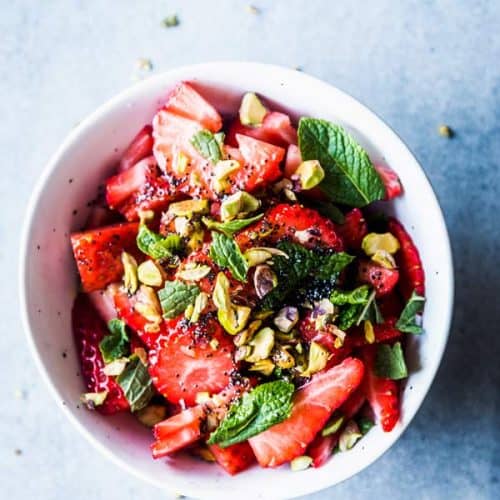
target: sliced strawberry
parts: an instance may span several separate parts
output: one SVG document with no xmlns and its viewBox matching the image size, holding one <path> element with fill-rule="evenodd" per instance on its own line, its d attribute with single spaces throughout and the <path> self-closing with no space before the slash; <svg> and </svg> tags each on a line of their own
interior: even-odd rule
<svg viewBox="0 0 500 500">
<path fill-rule="evenodd" d="M 315 210 L 298 205 L 279 204 L 269 209 L 261 220 L 242 231 L 235 237 L 241 248 L 247 248 L 254 245 L 257 238 L 260 244 L 274 244 L 283 238 L 288 238 L 309 248 L 314 248 L 318 246 L 329 248 L 339 252 L 343 249 L 343 245 L 334 225 L 330 220 L 322 216 Z"/>
<path fill-rule="evenodd" d="M 323 427 L 333 411 L 343 403 L 362 381 L 364 368 L 362 362 L 354 358 L 348 358 L 340 364 L 325 372 L 316 374 L 309 383 L 298 390 L 294 395 L 292 412 L 288 419 L 251 438 L 249 442 L 260 465 L 264 467 L 276 467 L 303 454 L 309 444 Z"/>
<path fill-rule="evenodd" d="M 290 144 L 287 149 L 286 156 L 284 171 L 284 176 L 287 178 L 291 178 L 299 166 L 302 161 L 301 154 L 299 148 L 294 144 Z"/>
<path fill-rule="evenodd" d="M 359 208 L 354 208 L 345 215 L 345 219 L 343 224 L 337 225 L 337 229 L 345 244 L 346 248 L 356 250 L 360 249 L 363 238 L 368 232 L 367 224 L 362 212 Z"/>
<path fill-rule="evenodd" d="M 367 346 L 362 349 L 362 358 L 366 367 L 363 387 L 367 399 L 374 413 L 377 422 L 381 423 L 382 429 L 386 432 L 391 431 L 399 420 L 400 411 L 399 408 L 399 387 L 396 381 L 388 379 L 381 378 L 375 375 L 374 370 L 376 351 L 374 346 Z"/>
<path fill-rule="evenodd" d="M 404 305 L 399 295 L 395 289 L 392 293 L 388 294 L 381 298 L 376 301 L 383 317 L 386 318 L 394 317 L 399 318 L 400 315 L 404 306 Z"/>
<path fill-rule="evenodd" d="M 284 113 L 271 111 L 267 113 L 264 118 L 262 125 L 253 127 L 242 125 L 238 116 L 233 122 L 230 127 L 228 134 L 228 143 L 234 146 L 238 143 L 236 137 L 239 134 L 251 137 L 281 147 L 286 147 L 291 144 L 297 144 L 297 132 L 291 123 L 290 117 Z"/>
<path fill-rule="evenodd" d="M 151 125 L 145 125 L 134 138 L 124 153 L 120 161 L 119 168 L 119 172 L 122 172 L 130 168 L 145 157 L 152 155 L 153 144 L 152 129 Z"/>
<path fill-rule="evenodd" d="M 210 104 L 196 91 L 191 83 L 181 81 L 167 97 L 167 101 L 164 107 L 166 110 L 184 117 L 198 122 L 203 127 L 213 132 L 219 131 L 222 126 L 222 121 L 221 117 L 214 107 Z"/>
<path fill-rule="evenodd" d="M 195 324 L 191 324 L 182 317 L 167 322 L 168 335 L 160 335 L 155 346 L 150 352 L 150 374 L 154 384 L 160 393 L 164 395 L 170 402 L 179 403 L 182 399 L 189 406 L 194 404 L 197 393 L 205 391 L 215 395 L 228 385 L 231 376 L 236 367 L 233 358 L 234 344 L 224 332 L 218 321 L 208 316 L 204 316 L 203 320 Z M 211 340 L 217 341 L 217 345 L 210 345 Z"/>
<path fill-rule="evenodd" d="M 108 415 L 129 409 L 129 404 L 120 386 L 110 377 L 105 374 L 103 370 L 105 365 L 99 347 L 99 343 L 108 332 L 106 325 L 100 317 L 97 311 L 93 306 L 87 295 L 79 294 L 75 300 L 72 312 L 72 325 L 74 338 L 81 365 L 81 372 L 87 392 L 98 392 L 109 391 L 103 404 L 95 407 L 100 413 Z"/>
<path fill-rule="evenodd" d="M 358 273 L 358 278 L 360 282 L 372 285 L 376 292 L 376 297 L 381 297 L 391 292 L 396 285 L 399 279 L 399 271 L 396 269 L 388 269 L 373 262 L 367 260 L 363 260 L 359 262 Z"/>
<path fill-rule="evenodd" d="M 409 298 L 413 290 L 421 296 L 425 296 L 425 275 L 419 253 L 411 237 L 400 222 L 393 218 L 389 222 L 389 230 L 398 240 L 400 244 L 400 249 L 396 255 L 396 261 L 400 269 L 401 274 L 400 287 L 405 299 Z"/>
<path fill-rule="evenodd" d="M 110 226 L 72 234 L 71 239 L 72 247 L 84 291 L 89 292 L 105 288 L 108 284 L 120 280 L 123 273 L 123 268 L 121 260 L 121 254 L 124 250 L 133 253 L 137 253 L 136 238 L 138 227 L 138 223 L 123 223 Z"/>
<path fill-rule="evenodd" d="M 390 167 L 381 165 L 375 165 L 375 169 L 376 169 L 384 184 L 386 192 L 385 200 L 391 200 L 397 197 L 402 193 L 403 189 L 400 180 L 398 176 Z"/>
<path fill-rule="evenodd" d="M 250 467 L 255 461 L 255 457 L 251 448 L 247 441 L 224 448 L 222 448 L 217 445 L 210 445 L 209 448 L 219 465 L 227 472 L 231 475 L 234 475 Z"/>
</svg>

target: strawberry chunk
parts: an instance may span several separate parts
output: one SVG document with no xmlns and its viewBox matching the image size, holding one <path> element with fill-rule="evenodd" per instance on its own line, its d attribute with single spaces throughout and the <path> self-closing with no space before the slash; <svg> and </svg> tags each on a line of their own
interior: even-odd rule
<svg viewBox="0 0 500 500">
<path fill-rule="evenodd" d="M 343 248 L 343 243 L 336 231 L 335 225 L 328 219 L 322 216 L 315 210 L 298 205 L 279 204 L 268 210 L 261 220 L 245 229 L 238 234 L 236 239 L 241 248 L 247 248 L 255 244 L 255 234 L 262 244 L 274 244 L 282 239 L 287 238 L 299 243 L 308 248 L 314 248 L 318 246 L 329 248 L 340 252 Z"/>
<path fill-rule="evenodd" d="M 81 372 L 87 392 L 98 392 L 109 391 L 103 403 L 95 408 L 102 414 L 109 415 L 129 409 L 129 404 L 121 388 L 114 379 L 106 375 L 103 371 L 105 364 L 99 349 L 99 343 L 108 333 L 107 327 L 92 304 L 88 296 L 80 293 L 75 300 L 72 312 L 72 325 L 74 338 L 81 365 Z"/>
<path fill-rule="evenodd" d="M 287 149 L 285 162 L 284 173 L 285 178 L 291 178 L 298 168 L 302 161 L 301 154 L 299 148 L 294 144 L 290 144 Z"/>
<path fill-rule="evenodd" d="M 425 296 L 425 275 L 419 253 L 411 237 L 400 222 L 393 218 L 389 222 L 389 230 L 398 240 L 400 244 L 400 248 L 395 257 L 401 272 L 400 288 L 406 300 L 410 297 L 413 290 L 421 296 Z"/>
<path fill-rule="evenodd" d="M 363 383 L 363 389 L 375 416 L 377 422 L 381 424 L 382 428 L 385 432 L 390 432 L 398 422 L 400 413 L 399 392 L 399 387 L 397 382 L 393 380 L 381 378 L 375 375 L 374 370 L 376 351 L 374 346 L 367 346 L 362 349 L 362 357 L 366 368 Z"/>
<path fill-rule="evenodd" d="M 309 383 L 298 390 L 294 395 L 292 412 L 289 418 L 282 422 L 251 438 L 249 442 L 259 463 L 263 467 L 275 467 L 302 455 L 315 436 L 323 427 L 330 416 L 349 396 L 361 382 L 363 375 L 364 367 L 362 362 L 354 358 L 348 358 L 340 364 L 327 371 L 315 375 Z"/>
<path fill-rule="evenodd" d="M 145 125 L 134 138 L 124 153 L 120 161 L 118 172 L 122 172 L 130 168 L 144 158 L 151 155 L 153 146 L 152 128 L 151 125 Z"/>
<path fill-rule="evenodd" d="M 403 191 L 402 185 L 398 176 L 390 167 L 381 165 L 375 165 L 375 168 L 382 180 L 385 187 L 386 193 L 385 200 L 391 200 L 399 196 Z"/>
<path fill-rule="evenodd" d="M 354 208 L 345 215 L 345 219 L 343 224 L 337 225 L 337 229 L 347 249 L 357 250 L 360 249 L 363 238 L 368 232 L 367 224 L 362 212 L 359 208 Z"/>
<path fill-rule="evenodd" d="M 204 99 L 195 89 L 191 83 L 185 82 L 180 82 L 167 97 L 167 101 L 164 107 L 166 110 L 197 122 L 204 128 L 214 132 L 219 131 L 222 127 L 222 118 L 213 106 Z"/>
<path fill-rule="evenodd" d="M 381 297 L 390 293 L 396 285 L 399 279 L 399 271 L 396 269 L 388 269 L 384 267 L 367 260 L 364 260 L 360 262 L 358 269 L 358 278 L 360 282 L 372 285 L 376 292 L 376 297 Z"/>
<path fill-rule="evenodd" d="M 71 241 L 76 262 L 84 291 L 89 292 L 103 289 L 109 284 L 121 279 L 123 272 L 123 266 L 121 260 L 122 251 L 137 253 L 136 238 L 138 227 L 138 223 L 123 223 L 110 226 L 72 234 Z"/>
<path fill-rule="evenodd" d="M 217 445 L 210 445 L 209 448 L 219 465 L 227 472 L 231 475 L 234 475 L 250 467 L 255 461 L 255 457 L 252 449 L 247 441 L 224 448 L 222 448 Z"/>
<path fill-rule="evenodd" d="M 233 358 L 234 345 L 230 338 L 225 334 L 217 320 L 209 317 L 203 321 L 195 324 L 191 324 L 181 317 L 167 322 L 168 335 L 160 335 L 154 347 L 150 350 L 149 357 L 150 366 L 149 370 L 154 384 L 158 390 L 162 394 L 172 403 L 178 403 L 182 400 L 189 406 L 194 405 L 197 393 L 202 392 L 216 394 L 228 385 L 231 376 L 236 367 Z M 212 339 L 216 342 L 211 344 Z"/>
</svg>

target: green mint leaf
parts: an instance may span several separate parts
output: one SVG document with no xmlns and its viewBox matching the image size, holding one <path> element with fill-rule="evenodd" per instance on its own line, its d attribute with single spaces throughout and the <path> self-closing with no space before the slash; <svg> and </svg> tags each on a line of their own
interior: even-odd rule
<svg viewBox="0 0 500 500">
<path fill-rule="evenodd" d="M 315 272 L 314 275 L 317 279 L 324 280 L 328 279 L 334 275 L 339 273 L 348 265 L 354 260 L 354 257 L 344 252 L 335 253 L 327 254 L 322 258 L 318 258 L 318 267 Z"/>
<path fill-rule="evenodd" d="M 367 285 L 363 285 L 351 291 L 345 291 L 338 289 L 333 291 L 330 297 L 330 301 L 335 305 L 339 305 L 339 306 L 348 304 L 353 305 L 363 305 L 367 304 L 370 294 L 370 287 Z"/>
<path fill-rule="evenodd" d="M 375 425 L 373 421 L 367 417 L 361 416 L 356 421 L 360 430 L 360 432 L 364 435 Z"/>
<path fill-rule="evenodd" d="M 167 319 L 171 319 L 176 317 L 183 313 L 189 305 L 193 304 L 200 291 L 199 287 L 196 285 L 190 285 L 180 281 L 167 281 L 165 284 L 163 289 L 158 292 L 158 295 L 162 309 L 163 317 Z"/>
<path fill-rule="evenodd" d="M 99 348 L 105 363 L 110 363 L 118 358 L 125 357 L 129 354 L 129 338 L 126 329 L 125 323 L 121 320 L 115 318 L 108 322 L 108 328 L 110 333 L 103 338 L 99 344 Z"/>
<path fill-rule="evenodd" d="M 140 250 L 154 259 L 160 260 L 170 257 L 181 249 L 182 241 L 179 235 L 175 234 L 171 234 L 166 237 L 163 237 L 151 230 L 144 224 L 140 224 L 137 236 L 137 245 Z"/>
<path fill-rule="evenodd" d="M 154 395 L 155 391 L 146 364 L 145 366 L 137 355 L 132 355 L 123 372 L 117 378 L 117 382 L 124 392 L 126 398 L 130 405 L 131 411 L 135 412 L 145 407 Z"/>
<path fill-rule="evenodd" d="M 224 419 L 216 430 L 210 436 L 208 444 L 218 444 L 223 448 L 246 440 L 281 422 L 290 416 L 292 405 L 292 398 L 294 391 L 294 385 L 281 379 L 259 385 L 250 392 L 245 394 L 232 405 Z"/>
<path fill-rule="evenodd" d="M 387 344 L 378 344 L 375 361 L 375 373 L 378 377 L 396 380 L 402 379 L 407 377 L 408 373 L 403 353 L 400 342 L 396 342 L 392 347 Z"/>
<path fill-rule="evenodd" d="M 227 236 L 230 237 L 235 233 L 246 227 L 259 220 L 263 217 L 263 213 L 252 217 L 244 219 L 236 219 L 229 221 L 223 222 L 219 222 L 209 218 L 203 216 L 202 220 L 205 225 L 208 229 L 213 229 L 223 233 Z"/>
<path fill-rule="evenodd" d="M 210 256 L 219 267 L 229 269 L 232 275 L 238 280 L 245 283 L 248 270 L 248 264 L 237 244 L 232 238 L 218 232 L 212 231 L 212 243 L 210 249 Z"/>
<path fill-rule="evenodd" d="M 375 299 L 375 290 L 373 290 L 369 296 L 368 300 L 361 311 L 356 323 L 358 326 L 363 320 L 368 320 L 372 323 L 382 324 L 385 321 L 378 306 Z"/>
<path fill-rule="evenodd" d="M 356 207 L 361 207 L 385 197 L 385 187 L 365 150 L 341 127 L 324 120 L 311 118 L 301 118 L 299 122 L 298 135 L 299 146 L 303 160 L 318 159 L 325 172 L 325 177 L 319 186 L 324 193 L 334 202 Z"/>
<path fill-rule="evenodd" d="M 425 298 L 417 294 L 414 290 L 411 296 L 404 308 L 395 326 L 399 331 L 406 333 L 419 334 L 423 333 L 423 329 L 416 321 L 416 316 L 422 312 L 425 302 Z"/>
<path fill-rule="evenodd" d="M 222 159 L 221 145 L 220 144 L 221 136 L 216 136 L 211 132 L 205 129 L 203 129 L 192 136 L 190 142 L 201 155 L 215 164 Z"/>
</svg>

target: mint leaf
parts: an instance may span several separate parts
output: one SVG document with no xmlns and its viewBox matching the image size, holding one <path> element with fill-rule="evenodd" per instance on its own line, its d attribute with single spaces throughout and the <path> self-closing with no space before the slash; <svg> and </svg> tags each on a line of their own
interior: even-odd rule
<svg viewBox="0 0 500 500">
<path fill-rule="evenodd" d="M 346 330 L 358 322 L 360 317 L 364 314 L 365 309 L 370 299 L 370 287 L 367 285 L 363 285 L 351 291 L 345 291 L 337 289 L 332 292 L 330 296 L 330 301 L 335 305 L 340 306 L 338 325 L 341 330 Z"/>
<path fill-rule="evenodd" d="M 183 313 L 189 305 L 193 304 L 200 291 L 199 287 L 196 285 L 189 285 L 180 281 L 166 281 L 163 289 L 158 292 L 158 295 L 162 309 L 163 317 L 167 319 L 172 319 Z"/>
<path fill-rule="evenodd" d="M 171 234 L 166 237 L 163 237 L 151 230 L 144 224 L 140 224 L 136 240 L 138 248 L 144 253 L 157 260 L 168 258 L 181 249 L 182 241 L 179 235 L 175 234 Z"/>
<path fill-rule="evenodd" d="M 224 448 L 246 440 L 281 422 L 290 416 L 292 405 L 292 398 L 294 391 L 294 385 L 281 379 L 259 385 L 250 392 L 245 394 L 231 406 L 224 419 L 216 430 L 210 436 L 208 444 L 217 444 Z"/>
<path fill-rule="evenodd" d="M 211 132 L 209 130 L 203 129 L 192 136 L 190 142 L 201 155 L 215 164 L 222 159 L 221 144 L 221 138 L 223 142 L 223 136 L 216 134 L 216 136 Z"/>
<path fill-rule="evenodd" d="M 108 328 L 110 333 L 103 338 L 99 344 L 99 348 L 105 363 L 110 363 L 119 358 L 127 356 L 129 353 L 129 338 L 126 329 L 125 322 L 116 318 L 108 321 Z"/>
<path fill-rule="evenodd" d="M 401 313 L 400 317 L 396 323 L 396 328 L 402 332 L 406 333 L 419 334 L 423 333 L 423 329 L 416 321 L 416 315 L 422 312 L 425 302 L 425 298 L 418 295 L 414 290 L 411 296 Z"/>
<path fill-rule="evenodd" d="M 213 229 L 223 233 L 227 236 L 230 237 L 235 233 L 255 222 L 259 220 L 263 217 L 263 213 L 252 217 L 244 219 L 237 219 L 229 221 L 223 222 L 219 222 L 209 218 L 203 216 L 202 220 L 205 225 L 208 229 Z"/>
<path fill-rule="evenodd" d="M 406 364 L 400 342 L 396 342 L 392 347 L 387 344 L 378 344 L 375 361 L 375 373 L 378 377 L 396 380 L 406 378 L 408 375 Z"/>
<path fill-rule="evenodd" d="M 232 238 L 220 233 L 212 231 L 212 243 L 210 249 L 210 256 L 219 267 L 224 268 L 228 268 L 233 276 L 238 280 L 245 283 L 248 270 L 248 265 L 236 242 Z"/>
<path fill-rule="evenodd" d="M 353 261 L 354 257 L 344 252 L 340 252 L 336 253 L 326 254 L 322 257 L 320 255 L 317 260 L 318 266 L 314 274 L 315 277 L 321 280 L 329 279 L 333 275 L 335 275 L 339 273 Z"/>
<path fill-rule="evenodd" d="M 301 118 L 299 122 L 298 133 L 299 146 L 303 160 L 318 159 L 325 172 L 325 177 L 319 186 L 324 193 L 334 202 L 356 207 L 362 207 L 374 201 L 383 199 L 385 195 L 384 185 L 365 150 L 341 127 L 324 120 L 311 118 Z"/>
<path fill-rule="evenodd" d="M 117 382 L 124 392 L 126 398 L 130 405 L 131 411 L 135 412 L 145 407 L 149 402 L 155 393 L 149 373 L 146 364 L 145 366 L 137 355 L 132 355 L 123 372 L 117 378 Z"/>
</svg>

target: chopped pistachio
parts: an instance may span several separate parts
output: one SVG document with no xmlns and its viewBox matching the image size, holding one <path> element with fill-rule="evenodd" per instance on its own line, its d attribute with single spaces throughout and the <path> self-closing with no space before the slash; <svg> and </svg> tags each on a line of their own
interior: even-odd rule
<svg viewBox="0 0 500 500">
<path fill-rule="evenodd" d="M 165 419 L 167 415 L 167 409 L 165 406 L 157 404 L 151 404 L 136 412 L 134 412 L 139 421 L 144 425 L 148 427 L 152 427 Z"/>
<path fill-rule="evenodd" d="M 189 161 L 189 159 L 187 155 L 181 151 L 179 151 L 175 158 L 174 162 L 172 167 L 174 172 L 179 175 L 181 175 L 185 173 L 186 172 Z"/>
<path fill-rule="evenodd" d="M 252 353 L 247 359 L 247 361 L 252 362 L 256 362 L 268 358 L 274 346 L 274 330 L 268 327 L 265 327 L 256 333 L 252 340 L 248 344 L 253 347 Z"/>
<path fill-rule="evenodd" d="M 186 319 L 191 320 L 191 318 L 193 314 L 194 309 L 194 305 L 193 304 L 189 304 L 186 308 L 184 312 L 184 315 Z"/>
<path fill-rule="evenodd" d="M 239 215 L 245 214 L 256 211 L 260 206 L 260 201 L 245 191 L 239 191 L 228 197 L 221 203 L 221 209 L 220 207 L 222 221 L 230 220 Z"/>
<path fill-rule="evenodd" d="M 204 231 L 200 228 L 201 229 L 196 229 L 191 235 L 186 245 L 187 248 L 189 252 L 194 252 L 201 249 L 203 245 L 204 235 Z"/>
<path fill-rule="evenodd" d="M 192 233 L 194 229 L 194 226 L 189 218 L 184 216 L 179 216 L 174 218 L 174 224 L 175 232 L 182 237 L 189 237 Z"/>
<path fill-rule="evenodd" d="M 251 365 L 249 369 L 251 371 L 256 371 L 261 373 L 266 376 L 270 376 L 273 372 L 275 368 L 275 366 L 272 361 L 268 359 L 264 359 L 256 362 Z"/>
<path fill-rule="evenodd" d="M 146 260 L 138 266 L 137 271 L 137 275 L 140 282 L 146 285 L 151 286 L 158 287 L 163 284 L 163 274 L 161 268 L 152 260 Z"/>
<path fill-rule="evenodd" d="M 208 200 L 204 199 L 192 199 L 173 203 L 169 205 L 167 213 L 172 216 L 181 216 L 190 217 L 194 214 L 204 214 L 208 213 L 209 209 L 209 204 Z"/>
<path fill-rule="evenodd" d="M 265 250 L 261 249 L 250 249 L 244 252 L 244 256 L 247 262 L 249 267 L 253 267 L 263 263 L 272 258 L 272 254 Z"/>
<path fill-rule="evenodd" d="M 374 255 L 372 255 L 371 259 L 378 264 L 387 269 L 393 269 L 397 266 L 394 258 L 391 254 L 384 250 L 377 250 Z"/>
<path fill-rule="evenodd" d="M 217 193 L 221 193 L 225 191 L 230 185 L 228 181 L 229 175 L 241 168 L 241 164 L 237 161 L 228 159 L 229 160 L 221 160 L 215 165 L 214 170 L 215 177 L 214 180 L 214 186 Z"/>
<path fill-rule="evenodd" d="M 235 335 L 244 329 L 247 323 L 251 313 L 251 308 L 249 307 L 238 305 L 232 305 L 232 308 L 226 311 L 218 310 L 218 319 L 219 321 L 228 334 Z"/>
<path fill-rule="evenodd" d="M 147 58 L 139 58 L 137 61 L 137 68 L 140 70 L 148 71 L 152 71 L 153 69 L 153 64 L 151 60 Z"/>
<path fill-rule="evenodd" d="M 382 250 L 390 254 L 394 254 L 398 251 L 400 247 L 399 242 L 391 233 L 375 233 L 373 232 L 368 234 L 363 238 L 362 243 L 362 248 L 365 253 L 369 256 L 373 256 L 377 251 Z"/>
<path fill-rule="evenodd" d="M 201 314 L 208 305 L 208 300 L 209 296 L 206 292 L 202 292 L 197 295 L 195 300 L 192 313 L 190 319 L 189 317 L 191 323 L 195 323 L 199 321 Z"/>
<path fill-rule="evenodd" d="M 126 252 L 122 252 L 121 257 L 122 264 L 124 269 L 124 273 L 123 278 L 124 285 L 128 292 L 132 294 L 136 291 L 138 287 L 137 266 L 137 262 L 133 256 Z"/>
<path fill-rule="evenodd" d="M 339 411 L 335 411 L 321 432 L 321 436 L 328 436 L 337 432 L 340 428 L 344 422 L 344 417 Z"/>
<path fill-rule="evenodd" d="M 308 377 L 324 369 L 327 363 L 329 356 L 329 351 L 323 347 L 319 344 L 313 341 L 310 345 L 308 357 L 308 362 L 307 369 L 301 375 L 305 377 Z"/>
<path fill-rule="evenodd" d="M 272 359 L 276 365 L 280 368 L 285 369 L 289 369 L 295 366 L 295 360 L 293 356 L 292 356 L 287 348 L 282 346 L 279 346 L 273 350 Z"/>
<path fill-rule="evenodd" d="M 262 125 L 262 123 L 268 111 L 262 103 L 255 93 L 248 92 L 244 95 L 240 106 L 239 113 L 240 120 L 243 125 L 256 126 Z"/>
<path fill-rule="evenodd" d="M 250 346 L 246 345 L 241 345 L 236 349 L 235 356 L 235 361 L 238 362 L 244 360 L 249 356 L 250 356 L 252 349 Z"/>
<path fill-rule="evenodd" d="M 281 332 L 286 333 L 290 332 L 297 323 L 299 318 L 298 308 L 294 307 L 286 306 L 281 309 L 276 316 L 273 321 L 275 325 Z"/>
<path fill-rule="evenodd" d="M 210 393 L 205 391 L 204 392 L 200 392 L 196 393 L 195 400 L 195 401 L 197 404 L 201 404 L 205 403 L 210 400 Z"/>
<path fill-rule="evenodd" d="M 295 349 L 298 354 L 303 354 L 304 350 L 302 345 L 303 344 L 299 342 L 295 345 Z"/>
<path fill-rule="evenodd" d="M 290 462 L 290 467 L 293 472 L 295 472 L 305 470 L 310 467 L 313 461 L 311 457 L 305 455 L 297 457 Z"/>
<path fill-rule="evenodd" d="M 253 279 L 255 289 L 258 297 L 262 298 L 275 288 L 278 284 L 278 280 L 276 275 L 270 266 L 263 264 L 261 264 L 256 267 Z"/>
<path fill-rule="evenodd" d="M 241 346 L 249 342 L 252 338 L 255 332 L 259 329 L 262 324 L 262 320 L 254 320 L 249 324 L 247 328 L 238 334 L 234 339 L 234 344 L 237 346 Z"/>
<path fill-rule="evenodd" d="M 365 320 L 364 323 L 364 332 L 365 340 L 366 340 L 368 344 L 372 344 L 376 341 L 373 325 L 371 321 L 369 320 Z"/>
<path fill-rule="evenodd" d="M 103 373 L 108 376 L 117 376 L 121 374 L 125 368 L 126 364 L 128 363 L 128 359 L 123 357 L 116 359 L 110 363 L 106 364 L 103 369 Z"/>
<path fill-rule="evenodd" d="M 91 392 L 82 394 L 80 398 L 81 402 L 85 404 L 88 409 L 96 409 L 94 408 L 103 404 L 108 394 L 108 391 L 103 391 L 101 392 Z"/>
<path fill-rule="evenodd" d="M 214 303 L 218 310 L 223 310 L 225 311 L 231 309 L 232 305 L 230 298 L 229 289 L 230 284 L 228 279 L 223 272 L 219 272 L 217 275 L 214 289 L 212 298 Z"/>
<path fill-rule="evenodd" d="M 293 176 L 298 178 L 300 185 L 301 190 L 308 190 L 313 188 L 320 184 L 325 177 L 325 173 L 318 160 L 308 160 L 302 162 L 296 170 Z"/>
<path fill-rule="evenodd" d="M 355 444 L 362 436 L 362 435 L 356 422 L 352 420 L 350 420 L 342 432 L 339 437 L 339 450 L 344 452 L 352 448 Z"/>
<path fill-rule="evenodd" d="M 193 265 L 187 265 L 181 270 L 177 274 L 177 276 L 182 279 L 188 281 L 199 281 L 205 277 L 211 272 L 211 268 L 207 265 L 201 264 L 195 264 Z"/>
<path fill-rule="evenodd" d="M 448 138 L 452 138 L 454 134 L 454 131 L 447 125 L 443 125 L 445 124 L 438 126 L 438 131 L 440 136 Z"/>
<path fill-rule="evenodd" d="M 157 296 L 154 290 L 150 287 L 145 285 L 141 285 L 136 295 L 136 301 L 133 308 L 147 320 L 155 324 L 160 324 L 162 320 L 161 311 L 161 307 Z"/>
<path fill-rule="evenodd" d="M 253 317 L 256 319 L 264 320 L 273 315 L 273 311 L 259 311 L 254 313 Z"/>
<path fill-rule="evenodd" d="M 285 189 L 289 189 L 292 190 L 293 188 L 293 183 L 290 179 L 286 178 L 282 178 L 282 179 L 275 183 L 272 187 L 272 191 L 276 194 L 277 194 Z"/>
<path fill-rule="evenodd" d="M 162 19 L 162 24 L 165 28 L 169 28 L 178 26 L 180 23 L 179 19 L 177 14 L 172 14 Z"/>
<path fill-rule="evenodd" d="M 285 188 L 283 191 L 287 199 L 294 202 L 298 200 L 297 196 L 296 195 L 291 189 Z"/>
</svg>

